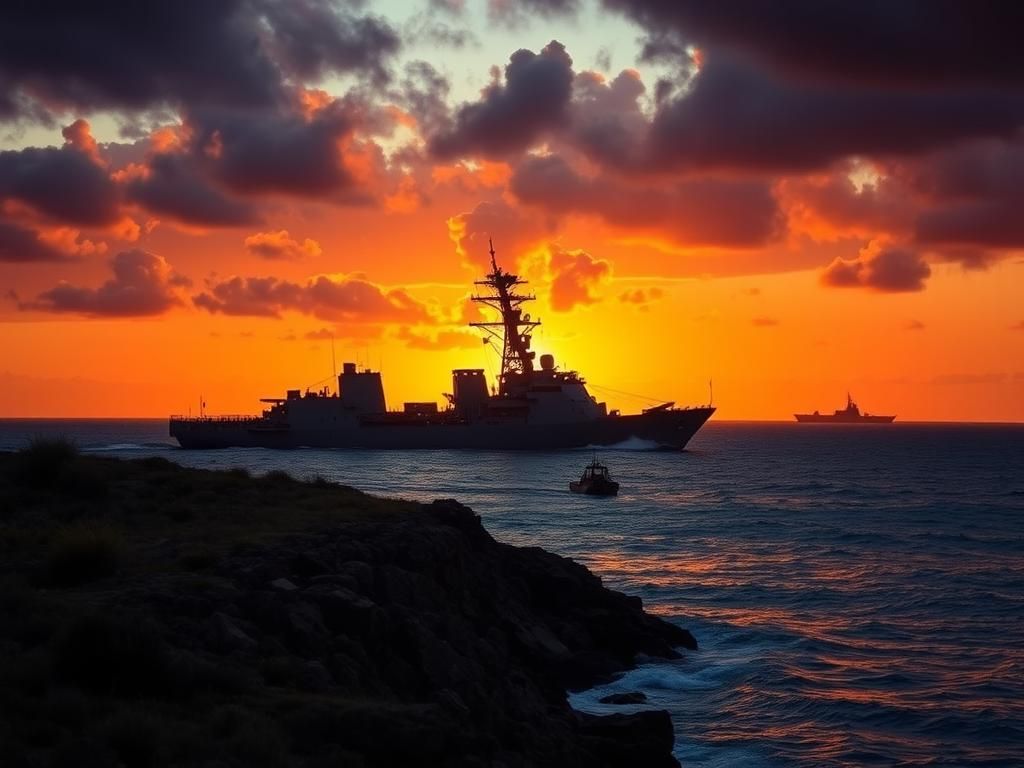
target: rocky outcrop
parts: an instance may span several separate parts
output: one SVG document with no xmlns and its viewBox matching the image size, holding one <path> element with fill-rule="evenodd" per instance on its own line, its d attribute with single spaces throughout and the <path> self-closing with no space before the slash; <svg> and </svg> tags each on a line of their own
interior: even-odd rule
<svg viewBox="0 0 1024 768">
<path fill-rule="evenodd" d="M 330 716 L 353 741 L 346 744 L 374 766 L 399 761 L 429 765 L 672 765 L 672 727 L 665 712 L 595 717 L 575 713 L 566 703 L 565 690 L 590 686 L 632 665 L 638 654 L 668 658 L 696 645 L 689 632 L 644 613 L 640 600 L 606 588 L 584 566 L 537 548 L 517 548 L 494 542 L 471 510 L 454 501 L 437 501 L 400 520 L 347 527 L 343 533 L 327 530 L 238 554 L 223 563 L 218 572 L 239 591 L 235 598 L 195 624 L 209 627 L 205 634 L 184 626 L 183 637 L 209 636 L 217 641 L 205 650 L 246 668 L 273 667 L 280 687 L 372 701 L 366 708 L 351 706 Z M 403 706 L 381 719 L 383 701 Z"/>
<path fill-rule="evenodd" d="M 687 631 L 643 612 L 640 600 L 606 588 L 584 566 L 537 548 L 517 548 L 494 541 L 471 510 L 450 499 L 386 514 L 351 515 L 335 522 L 295 525 L 291 532 L 237 545 L 182 574 L 149 565 L 97 586 L 85 603 L 68 593 L 72 625 L 55 633 L 52 688 L 72 687 L 103 698 L 102 712 L 151 711 L 182 729 L 192 722 L 226 717 L 230 723 L 210 733 L 202 727 L 183 757 L 165 744 L 147 764 L 422 766 L 674 766 L 672 725 L 666 713 L 653 711 L 599 717 L 575 712 L 567 703 L 566 690 L 592 686 L 632 666 L 639 655 L 673 658 L 696 643 Z M 147 551 L 175 554 L 174 538 L 161 537 Z M 115 748 L 111 764 L 127 763 Z"/>
</svg>

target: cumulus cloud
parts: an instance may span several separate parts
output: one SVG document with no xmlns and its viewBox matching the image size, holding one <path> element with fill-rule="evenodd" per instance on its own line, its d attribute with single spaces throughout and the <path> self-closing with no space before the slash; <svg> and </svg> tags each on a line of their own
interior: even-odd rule
<svg viewBox="0 0 1024 768">
<path fill-rule="evenodd" d="M 309 196 L 320 195 L 357 185 L 357 177 L 347 165 L 343 142 L 351 140 L 359 115 L 359 107 L 350 101 L 334 99 L 319 107 L 308 117 L 294 110 L 261 113 L 258 120 L 245 111 L 216 108 L 206 108 L 192 112 L 188 120 L 193 133 L 191 148 L 194 157 L 216 178 L 227 187 L 239 193 L 279 193 Z"/>
<path fill-rule="evenodd" d="M 119 191 L 95 153 L 95 145 L 84 121 L 79 121 L 66 128 L 64 146 L 0 151 L 0 200 L 14 201 L 31 208 L 36 214 L 64 223 L 83 226 L 106 226 L 116 223 L 122 216 Z"/>
<path fill-rule="evenodd" d="M 783 224 L 780 211 L 769 184 L 760 180 L 740 180 L 700 177 L 655 185 L 648 183 L 632 183 L 610 176 L 584 177 L 559 156 L 529 157 L 517 167 L 510 184 L 513 193 L 523 202 L 553 213 L 575 213 L 596 215 L 610 224 L 630 230 L 640 230 L 662 234 L 683 245 L 714 245 L 730 247 L 751 247 L 765 244 L 778 234 Z"/>
<path fill-rule="evenodd" d="M 561 42 L 552 41 L 538 53 L 523 49 L 516 51 L 505 68 L 505 83 L 495 81 L 484 90 L 479 101 L 462 105 L 455 114 L 453 126 L 431 138 L 430 149 L 435 156 L 444 159 L 467 155 L 481 155 L 492 158 L 501 158 L 524 150 L 545 133 L 566 122 L 573 78 L 572 61 Z"/>
<path fill-rule="evenodd" d="M 304 239 L 301 243 L 297 240 L 292 238 L 287 230 L 280 230 L 275 232 L 259 232 L 245 238 L 244 244 L 249 253 L 268 259 L 283 259 L 296 260 L 305 257 L 317 257 L 323 252 L 318 241 L 308 238 Z"/>
<path fill-rule="evenodd" d="M 145 167 L 139 166 L 125 175 L 124 188 L 128 199 L 143 206 L 150 212 L 188 225 L 223 227 L 243 226 L 259 222 L 262 217 L 257 206 L 252 202 L 236 198 L 204 176 L 201 168 L 186 155 L 175 152 L 154 154 Z"/>
<path fill-rule="evenodd" d="M 594 304 L 598 299 L 594 292 L 610 278 L 612 269 L 607 261 L 595 258 L 582 250 L 566 250 L 556 245 L 549 245 L 548 268 L 550 276 L 550 304 L 554 311 L 568 311 L 579 305 Z"/>
<path fill-rule="evenodd" d="M 97 288 L 80 287 L 64 281 L 55 287 L 38 295 L 34 301 L 19 303 L 19 309 L 59 313 L 71 313 L 94 317 L 133 317 L 159 315 L 182 303 L 181 289 L 189 284 L 189 280 L 174 272 L 170 264 L 161 256 L 137 249 L 117 253 L 110 261 L 113 277 Z"/>
<path fill-rule="evenodd" d="M 66 251 L 42 237 L 34 230 L 0 219 L 0 262 L 17 263 L 44 262 L 64 261 L 69 257 Z"/>
<path fill-rule="evenodd" d="M 857 259 L 847 260 L 836 258 L 821 275 L 821 283 L 833 287 L 862 287 L 884 292 L 910 292 L 923 290 L 931 271 L 927 263 L 914 251 L 886 246 L 875 241 L 862 249 Z"/>
<path fill-rule="evenodd" d="M 320 275 L 301 284 L 271 277 L 235 277 L 209 285 L 208 289 L 192 297 L 195 305 L 212 313 L 239 316 L 279 317 L 283 312 L 292 311 L 315 316 L 323 320 L 355 322 L 381 322 L 385 321 L 427 323 L 434 320 L 426 306 L 401 289 L 385 289 L 358 276 L 335 277 Z"/>
<path fill-rule="evenodd" d="M 642 158 L 651 170 L 736 169 L 778 172 L 814 170 L 849 156 L 897 153 L 917 153 L 968 138 L 1011 135 L 1024 118 L 1024 91 L 1002 91 L 983 86 L 899 91 L 856 84 L 841 88 L 829 83 L 779 79 L 747 59 L 723 50 L 712 50 L 689 88 L 664 104 L 655 116 Z"/>
<path fill-rule="evenodd" d="M 0 31 L 0 78 L 6 97 L 0 105 L 9 115 L 34 111 L 121 109 L 140 110 L 164 105 L 215 104 L 266 106 L 281 100 L 291 79 L 318 79 L 332 73 L 356 73 L 379 84 L 388 79 L 388 61 L 401 45 L 397 34 L 384 19 L 359 11 L 358 5 L 316 0 L 288 3 L 271 0 L 224 0 L 216 3 L 62 4 L 58 13 L 46 3 L 17 3 L 5 9 Z"/>
<path fill-rule="evenodd" d="M 447 224 L 450 239 L 455 243 L 457 253 L 465 264 L 489 271 L 490 264 L 489 241 L 493 241 L 499 260 L 507 268 L 518 260 L 526 252 L 544 241 L 552 229 L 540 217 L 528 211 L 524 211 L 501 200 L 480 202 L 472 211 L 458 214 L 448 219 Z"/>
<path fill-rule="evenodd" d="M 1019 82 L 1024 72 L 1024 57 L 1017 34 L 1024 20 L 1024 14 L 1015 3 L 936 3 L 929 0 L 910 0 L 898 3 L 822 3 L 811 0 L 790 0 L 783 4 L 747 2 L 725 4 L 688 0 L 604 0 L 604 5 L 624 13 L 639 22 L 655 39 L 674 34 L 679 46 L 715 44 L 743 51 L 757 57 L 763 65 L 777 68 L 792 77 L 827 79 L 831 81 L 879 84 L 882 88 L 897 85 L 945 85 L 962 82 Z"/>
</svg>

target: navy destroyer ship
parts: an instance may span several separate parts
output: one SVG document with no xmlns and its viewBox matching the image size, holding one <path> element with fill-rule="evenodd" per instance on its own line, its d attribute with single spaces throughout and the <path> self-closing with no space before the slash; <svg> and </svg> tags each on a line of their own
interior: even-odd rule
<svg viewBox="0 0 1024 768">
<path fill-rule="evenodd" d="M 896 415 L 874 415 L 867 413 L 861 413 L 859 408 L 848 392 L 846 409 L 836 409 L 833 414 L 820 414 L 817 410 L 810 414 L 794 414 L 797 421 L 803 423 L 842 423 L 873 424 L 890 423 L 894 421 Z"/>
<path fill-rule="evenodd" d="M 295 448 L 299 447 L 392 449 L 443 448 L 548 450 L 614 444 L 636 437 L 663 447 L 681 449 L 716 410 L 711 405 L 679 408 L 669 401 L 631 415 L 609 409 L 588 392 L 584 378 L 574 371 L 559 370 L 551 354 L 541 354 L 537 368 L 531 344 L 533 332 L 541 323 L 523 311 L 523 305 L 536 297 L 519 291 L 527 282 L 499 267 L 491 245 L 491 272 L 475 284 L 482 289 L 472 300 L 498 313 L 495 322 L 471 322 L 502 350 L 501 366 L 495 388 L 490 391 L 483 369 L 457 369 L 452 371 L 452 392 L 445 394 L 446 407 L 439 409 L 436 402 L 406 402 L 401 410 L 387 409 L 380 372 L 344 362 L 336 392 L 289 390 L 284 398 L 263 398 L 268 407 L 260 416 L 170 417 L 169 433 L 183 448 L 202 449 L 229 447 Z"/>
</svg>

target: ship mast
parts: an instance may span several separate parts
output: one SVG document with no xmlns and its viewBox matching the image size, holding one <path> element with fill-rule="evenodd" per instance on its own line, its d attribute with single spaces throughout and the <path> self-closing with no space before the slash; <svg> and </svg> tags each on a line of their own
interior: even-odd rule
<svg viewBox="0 0 1024 768">
<path fill-rule="evenodd" d="M 515 287 L 527 284 L 516 275 L 504 271 L 497 265 L 493 243 L 489 237 L 489 249 L 492 271 L 483 279 L 474 283 L 489 289 L 486 294 L 471 296 L 472 300 L 496 310 L 501 316 L 501 322 L 472 322 L 470 326 L 484 329 L 492 338 L 500 339 L 502 343 L 502 360 L 499 378 L 499 394 L 506 396 L 510 380 L 519 375 L 532 373 L 534 352 L 530 350 L 532 331 L 541 323 L 530 319 L 530 315 L 522 313 L 521 306 L 524 302 L 534 300 L 535 295 L 515 293 Z"/>
</svg>

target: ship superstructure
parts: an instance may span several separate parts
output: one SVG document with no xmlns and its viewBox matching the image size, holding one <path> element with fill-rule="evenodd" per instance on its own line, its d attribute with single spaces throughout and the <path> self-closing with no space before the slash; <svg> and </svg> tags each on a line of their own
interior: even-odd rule
<svg viewBox="0 0 1024 768">
<path fill-rule="evenodd" d="M 820 414 L 817 410 L 810 414 L 794 414 L 797 421 L 803 423 L 847 423 L 870 424 L 890 423 L 894 421 L 896 415 L 874 415 L 867 413 L 861 413 L 860 409 L 849 393 L 847 393 L 847 406 L 843 409 L 836 409 L 833 414 Z"/>
<path fill-rule="evenodd" d="M 680 450 L 714 412 L 713 406 L 677 408 L 670 401 L 629 416 L 608 408 L 589 393 L 584 379 L 577 372 L 559 370 L 552 355 L 542 354 L 537 367 L 531 337 L 541 322 L 522 310 L 524 305 L 536 297 L 522 291 L 527 282 L 498 266 L 492 244 L 490 273 L 475 283 L 480 290 L 471 299 L 497 313 L 498 320 L 469 323 L 484 332 L 501 349 L 501 366 L 493 391 L 489 390 L 484 369 L 470 368 L 452 370 L 452 392 L 445 393 L 446 407 L 440 410 L 435 402 L 405 402 L 401 410 L 387 410 L 381 373 L 344 362 L 336 392 L 289 390 L 284 398 L 265 398 L 268 407 L 260 416 L 198 417 L 171 416 L 170 433 L 184 448 L 257 447 L 466 448 L 545 450 L 620 443 L 633 437 Z"/>
</svg>

